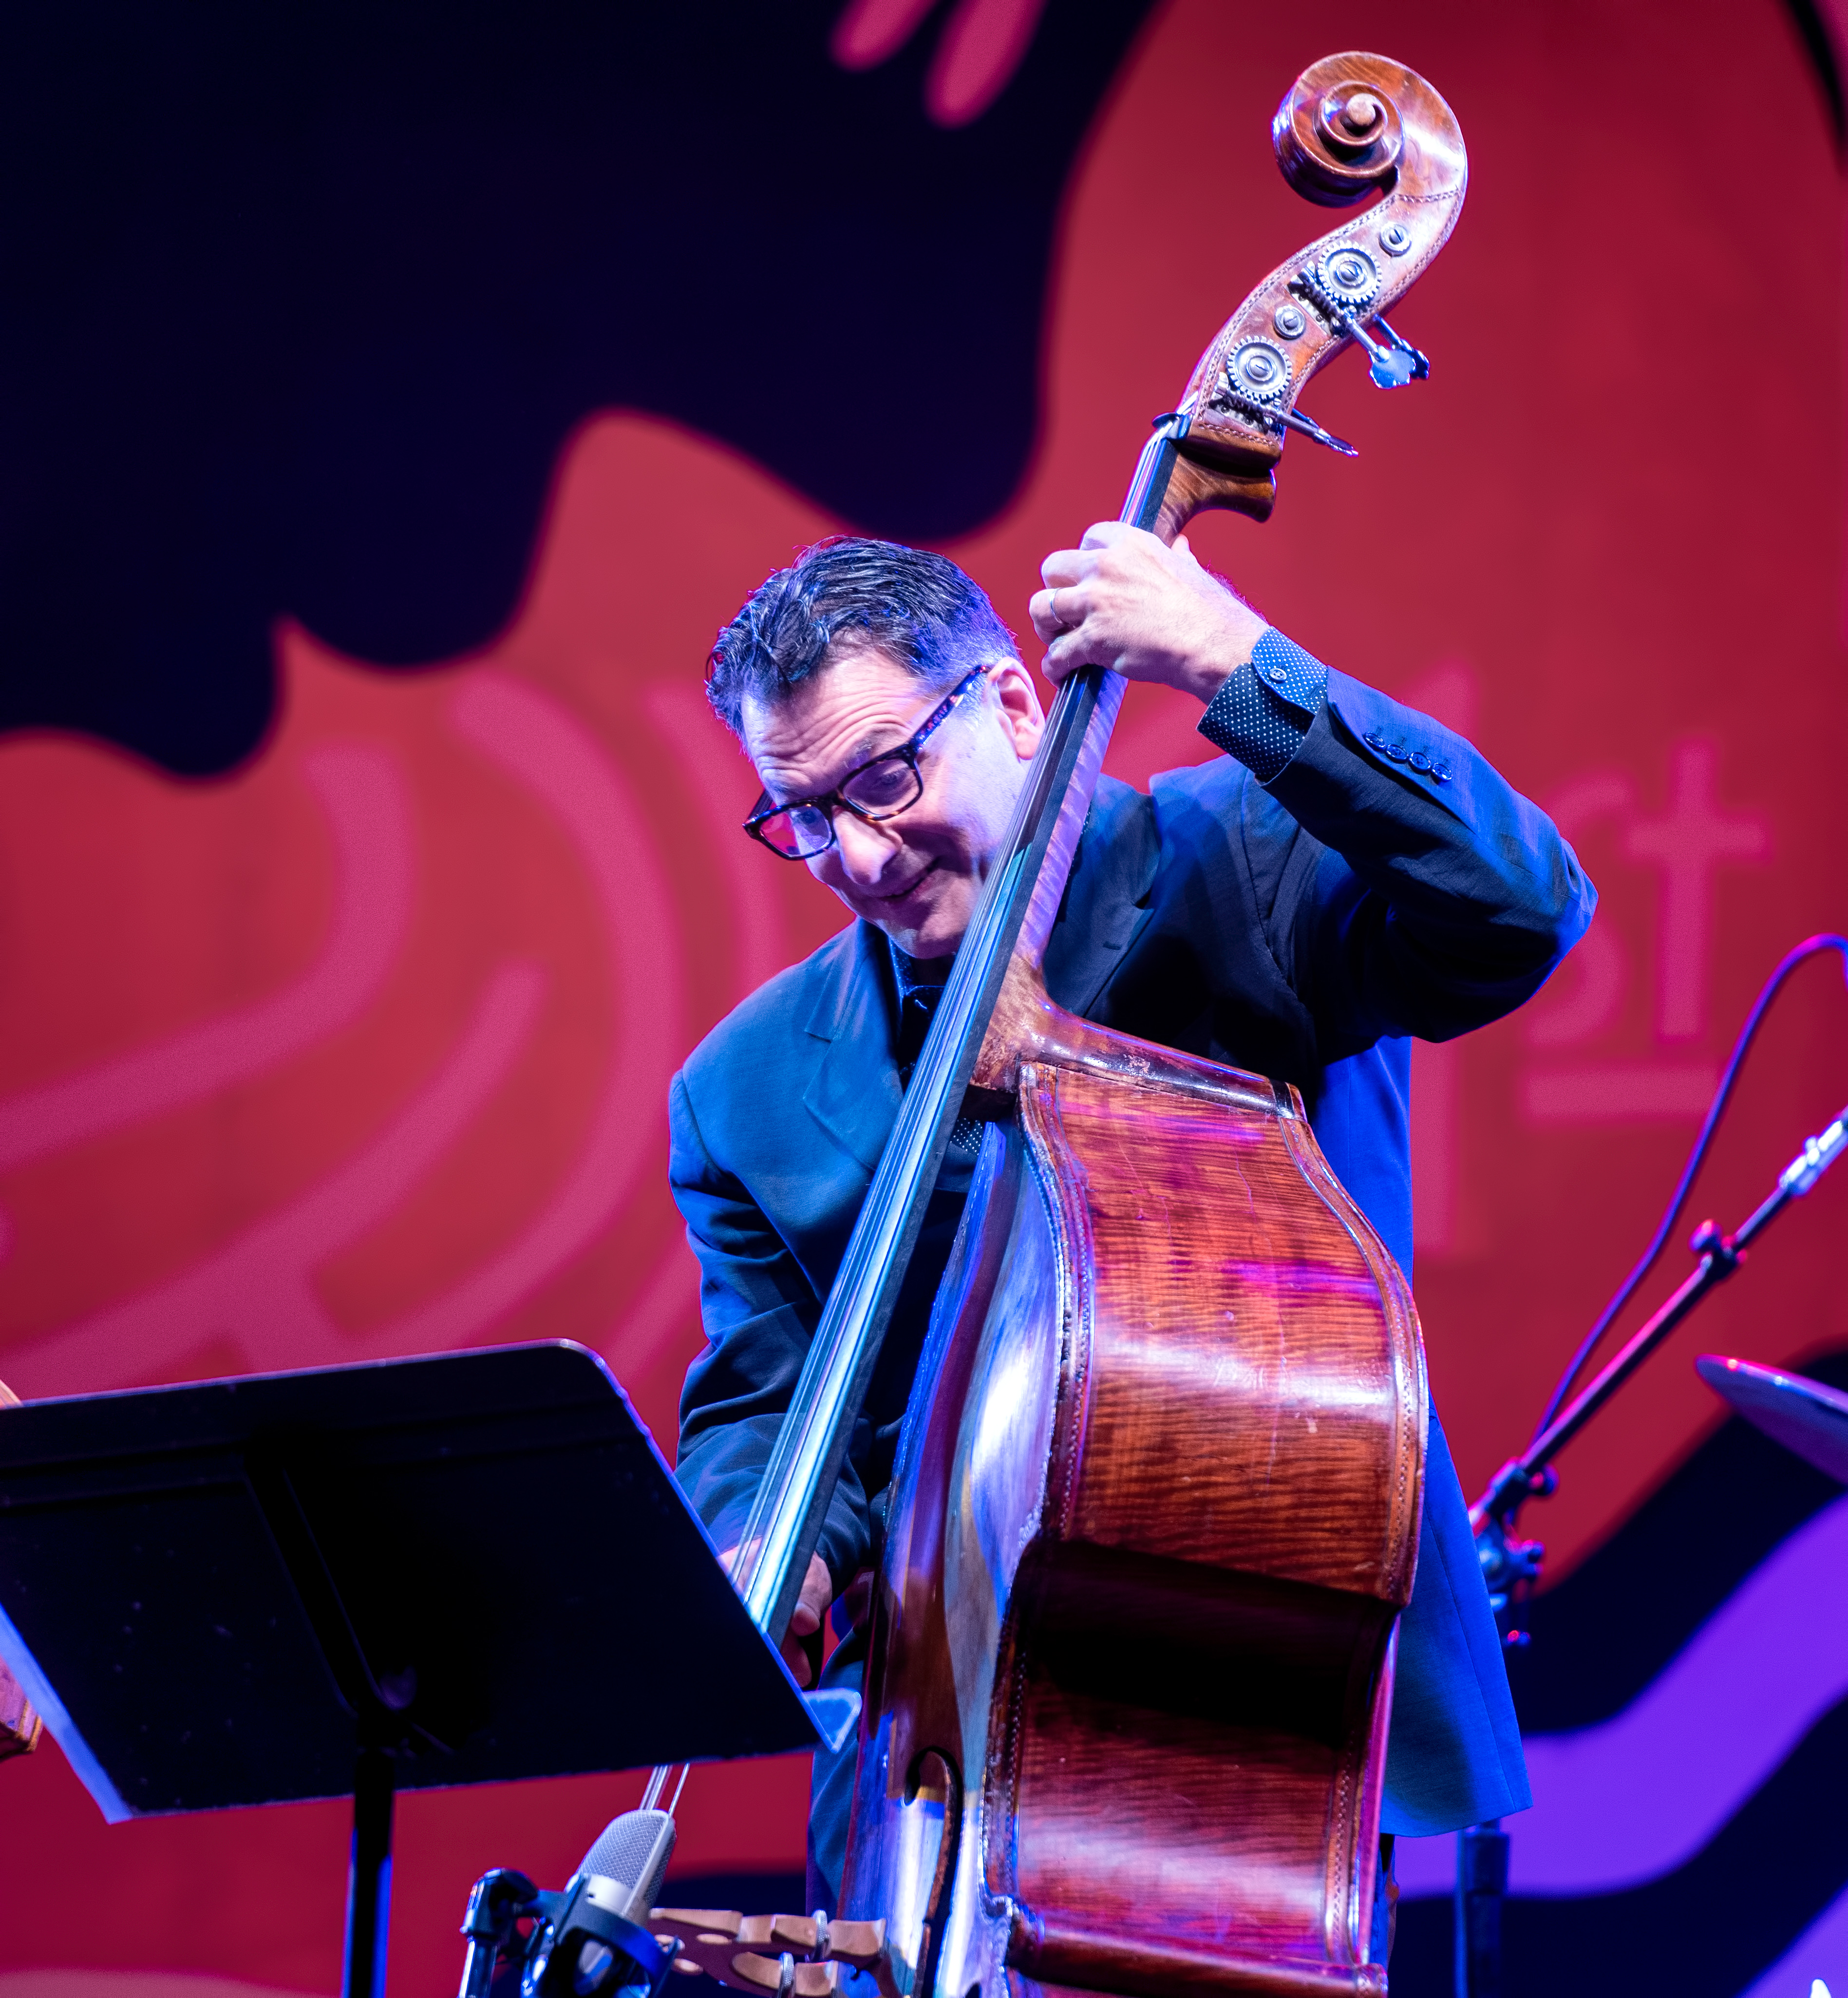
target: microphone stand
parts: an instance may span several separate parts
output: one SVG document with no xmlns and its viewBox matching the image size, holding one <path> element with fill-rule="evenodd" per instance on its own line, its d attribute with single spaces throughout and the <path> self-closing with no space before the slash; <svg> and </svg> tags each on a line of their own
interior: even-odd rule
<svg viewBox="0 0 1848 1998">
<path fill-rule="evenodd" d="M 1529 1634 L 1511 1626 L 1511 1618 L 1540 1578 L 1546 1552 L 1542 1541 L 1516 1538 L 1514 1531 L 1521 1508 L 1531 1498 L 1549 1496 L 1558 1487 L 1552 1460 L 1705 1298 L 1736 1271 L 1752 1243 L 1793 1201 L 1806 1195 L 1848 1146 L 1848 1107 L 1817 1137 L 1811 1137 L 1780 1176 L 1774 1190 L 1732 1235 L 1710 1220 L 1699 1224 L 1689 1242 L 1697 1267 L 1596 1376 L 1518 1456 L 1501 1466 L 1470 1512 L 1478 1556 L 1504 1645 L 1525 1647 Z M 1508 1883 L 1509 1839 L 1496 1820 L 1459 1834 L 1456 1911 L 1455 1998 L 1500 1998 L 1501 1905 Z"/>
</svg>

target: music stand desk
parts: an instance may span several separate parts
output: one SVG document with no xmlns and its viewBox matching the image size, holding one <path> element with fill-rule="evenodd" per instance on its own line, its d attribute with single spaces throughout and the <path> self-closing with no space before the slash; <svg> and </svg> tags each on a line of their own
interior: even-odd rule
<svg viewBox="0 0 1848 1998">
<path fill-rule="evenodd" d="M 853 1695 L 804 1696 L 752 1621 L 649 1435 L 596 1354 L 563 1341 L 26 1403 L 0 1412 L 0 1651 L 108 1820 L 354 1796 L 345 1992 L 382 1993 L 392 1792 L 811 1749 L 844 1740 L 858 1706 Z"/>
</svg>

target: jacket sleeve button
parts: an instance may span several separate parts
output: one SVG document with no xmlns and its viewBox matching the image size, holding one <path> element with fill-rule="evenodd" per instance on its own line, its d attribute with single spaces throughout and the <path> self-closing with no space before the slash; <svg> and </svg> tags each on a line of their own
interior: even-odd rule
<svg viewBox="0 0 1848 1998">
<path fill-rule="evenodd" d="M 1394 743 L 1385 745 L 1384 752 L 1390 759 L 1398 762 L 1404 762 L 1408 761 L 1408 752 L 1402 744 Z"/>
<path fill-rule="evenodd" d="M 1429 772 L 1432 767 L 1430 759 L 1423 752 L 1414 750 L 1408 759 L 1411 768 L 1421 773 Z"/>
</svg>

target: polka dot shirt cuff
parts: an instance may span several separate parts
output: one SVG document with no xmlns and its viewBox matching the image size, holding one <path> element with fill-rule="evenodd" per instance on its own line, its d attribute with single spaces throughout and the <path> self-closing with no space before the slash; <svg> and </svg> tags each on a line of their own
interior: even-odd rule
<svg viewBox="0 0 1848 1998">
<path fill-rule="evenodd" d="M 1262 783 L 1269 783 L 1283 772 L 1299 751 L 1326 698 L 1327 669 L 1276 630 L 1266 630 L 1255 647 L 1250 662 L 1226 679 L 1197 724 L 1200 733 L 1217 748 L 1244 763 Z"/>
</svg>

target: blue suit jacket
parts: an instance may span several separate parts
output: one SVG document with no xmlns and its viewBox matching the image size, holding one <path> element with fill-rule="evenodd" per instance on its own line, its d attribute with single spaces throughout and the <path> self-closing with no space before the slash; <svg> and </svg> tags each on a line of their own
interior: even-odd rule
<svg viewBox="0 0 1848 1998">
<path fill-rule="evenodd" d="M 1100 1023 L 1297 1084 L 1329 1161 L 1409 1274 L 1411 1266 L 1408 1035 L 1443 1041 L 1511 1011 L 1540 986 L 1589 921 L 1595 894 L 1556 829 L 1468 745 L 1432 721 L 1331 671 L 1325 704 L 1293 762 L 1266 787 L 1229 757 L 1155 778 L 1148 796 L 1107 779 L 1100 783 L 1045 965 L 1052 997 Z M 882 937 L 864 925 L 850 928 L 748 998 L 697 1048 L 671 1087 L 671 1176 L 702 1270 L 706 1349 L 689 1372 L 682 1401 L 679 1476 L 721 1547 L 734 1542 L 900 1101 L 891 959 Z M 1532 1800 L 1501 1657 L 1454 1467 L 1434 1416 L 1416 1584 L 1402 1623 L 1383 1829 L 1411 1834 L 1441 1832 L 1522 1808 Z M 967 1167 L 945 1168 L 821 1546 L 839 1590 L 876 1557 L 883 1498 L 930 1305 L 966 1188 Z M 1404 758 L 1414 748 L 1449 775 L 1420 774 Z M 857 1668 L 858 1647 L 843 1647 L 830 1679 Z M 845 1828 L 816 1828 L 825 1860 Z"/>
</svg>

